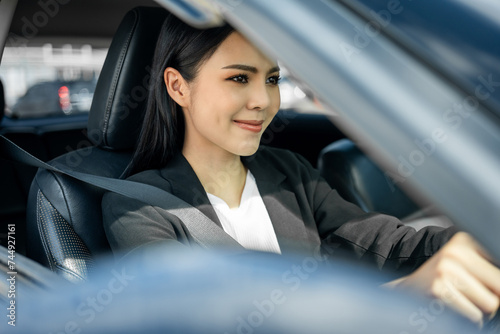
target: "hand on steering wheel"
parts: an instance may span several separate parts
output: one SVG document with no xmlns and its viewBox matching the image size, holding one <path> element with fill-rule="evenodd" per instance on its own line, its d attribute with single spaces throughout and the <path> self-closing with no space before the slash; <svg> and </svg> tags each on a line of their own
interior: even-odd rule
<svg viewBox="0 0 500 334">
<path fill-rule="evenodd" d="M 402 287 L 425 293 L 431 297 L 440 299 L 447 305 L 482 327 L 485 321 L 494 317 L 500 304 L 500 270 L 489 261 L 489 257 L 470 235 L 460 231 L 445 246 L 413 273 L 388 285 Z"/>
</svg>

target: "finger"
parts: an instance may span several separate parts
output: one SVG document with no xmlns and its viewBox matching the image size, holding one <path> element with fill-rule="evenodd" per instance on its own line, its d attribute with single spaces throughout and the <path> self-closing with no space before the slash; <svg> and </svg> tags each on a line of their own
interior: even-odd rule
<svg viewBox="0 0 500 334">
<path fill-rule="evenodd" d="M 475 305 L 454 286 L 451 282 L 447 281 L 442 281 L 442 286 L 440 291 L 435 295 L 440 299 L 449 307 L 475 323 L 482 327 L 483 323 L 483 312 Z"/>
<path fill-rule="evenodd" d="M 500 296 L 500 269 L 495 266 L 486 259 L 480 254 L 473 250 L 469 250 L 471 251 L 465 253 L 463 258 L 461 262 L 464 266 L 466 270 L 470 273 L 478 280 L 498 296 Z"/>
<path fill-rule="evenodd" d="M 452 247 L 447 250 L 451 252 L 452 257 L 459 261 L 463 266 L 481 282 L 500 297 L 500 269 L 495 266 L 490 262 L 487 254 L 475 240 L 466 233 L 458 233 L 451 241 Z"/>
<path fill-rule="evenodd" d="M 491 257 L 487 251 L 476 241 L 473 237 L 466 233 L 461 233 L 465 235 L 463 236 L 471 246 L 474 249 L 483 257 L 488 261 L 493 263 L 494 261 L 493 257 Z"/>
<path fill-rule="evenodd" d="M 473 275 L 461 266 L 458 264 L 454 264 L 452 268 L 453 274 L 450 283 L 454 285 L 458 291 L 459 291 L 486 315 L 490 316 L 495 313 L 499 305 L 499 297 L 495 294 Z"/>
</svg>

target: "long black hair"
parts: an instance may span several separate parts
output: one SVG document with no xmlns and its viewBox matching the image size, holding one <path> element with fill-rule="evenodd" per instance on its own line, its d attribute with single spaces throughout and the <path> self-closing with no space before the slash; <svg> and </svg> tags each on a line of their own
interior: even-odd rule
<svg viewBox="0 0 500 334">
<path fill-rule="evenodd" d="M 179 20 L 174 15 L 169 14 L 162 27 L 157 42 L 151 73 L 152 77 L 145 114 L 137 146 L 130 164 L 127 169 L 127 176 L 149 169 L 156 169 L 164 167 L 177 151 L 181 150 L 184 142 L 185 123 L 182 108 L 168 95 L 164 81 L 164 72 L 167 67 L 176 68 L 187 82 L 191 82 L 196 76 L 201 64 L 213 55 L 218 47 L 234 30 L 231 26 L 227 25 L 220 27 L 203 30 L 196 29 Z"/>
</svg>

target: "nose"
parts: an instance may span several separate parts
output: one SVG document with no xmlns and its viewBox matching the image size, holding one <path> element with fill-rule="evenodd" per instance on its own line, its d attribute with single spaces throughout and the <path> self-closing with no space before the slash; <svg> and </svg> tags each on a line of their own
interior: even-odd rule
<svg viewBox="0 0 500 334">
<path fill-rule="evenodd" d="M 271 91 L 272 88 L 269 87 L 265 84 L 254 84 L 250 91 L 247 106 L 248 110 L 264 110 L 269 107 L 272 102 L 273 94 Z"/>
</svg>

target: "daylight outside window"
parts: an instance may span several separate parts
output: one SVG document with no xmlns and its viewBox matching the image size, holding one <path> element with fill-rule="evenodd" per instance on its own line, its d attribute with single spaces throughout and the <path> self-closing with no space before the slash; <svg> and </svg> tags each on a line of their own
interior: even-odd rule
<svg viewBox="0 0 500 334">
<path fill-rule="evenodd" d="M 34 47 L 7 47 L 4 52 L 0 74 L 0 79 L 4 82 L 7 107 L 5 113 L 7 117 L 14 119 L 21 119 L 54 116 L 71 115 L 89 112 L 97 80 L 108 49 L 94 48 L 90 45 L 79 46 L 68 44 L 57 46 L 47 43 L 42 46 Z M 313 96 L 305 89 L 292 80 L 287 70 L 282 66 L 282 80 L 280 84 L 282 109 L 292 109 L 297 112 L 320 112 L 321 108 L 314 100 Z"/>
<path fill-rule="evenodd" d="M 69 44 L 57 46 L 48 43 L 41 46 L 33 47 L 7 47 L 4 51 L 0 73 L 0 78 L 4 84 L 7 107 L 5 113 L 7 117 L 20 119 L 53 116 L 70 115 L 89 112 L 97 80 L 106 55 L 107 49 L 96 49 L 89 45 L 78 46 Z"/>
</svg>

